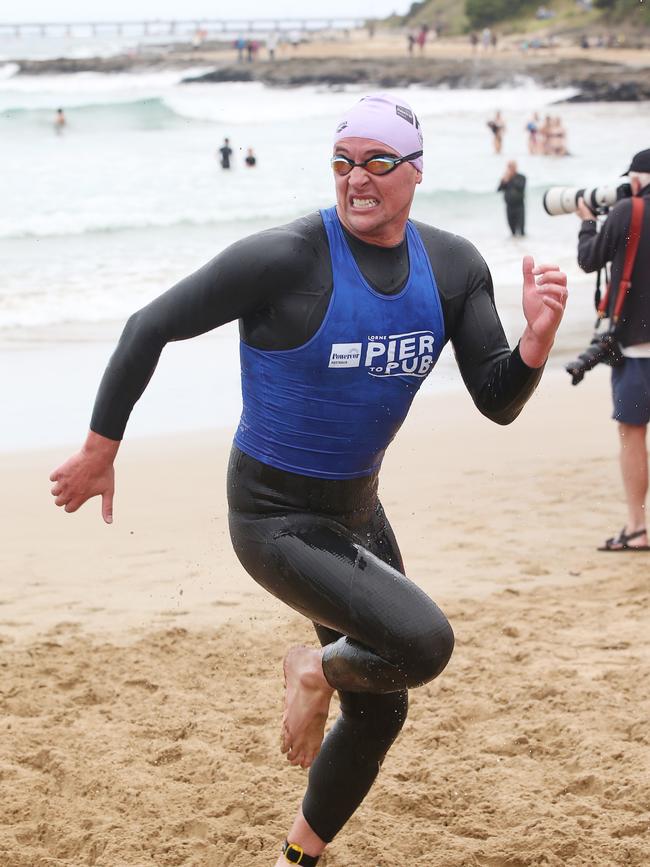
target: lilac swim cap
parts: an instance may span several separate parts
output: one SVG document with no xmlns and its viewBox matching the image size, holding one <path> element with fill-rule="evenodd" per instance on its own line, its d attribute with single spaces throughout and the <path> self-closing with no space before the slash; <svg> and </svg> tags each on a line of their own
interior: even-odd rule
<svg viewBox="0 0 650 867">
<path fill-rule="evenodd" d="M 402 156 L 415 152 L 423 148 L 423 136 L 417 117 L 406 101 L 387 94 L 373 94 L 364 97 L 346 112 L 336 128 L 334 144 L 345 138 L 356 137 L 375 140 L 388 146 Z M 411 161 L 415 168 L 421 172 L 423 168 L 423 161 L 421 157 Z"/>
</svg>

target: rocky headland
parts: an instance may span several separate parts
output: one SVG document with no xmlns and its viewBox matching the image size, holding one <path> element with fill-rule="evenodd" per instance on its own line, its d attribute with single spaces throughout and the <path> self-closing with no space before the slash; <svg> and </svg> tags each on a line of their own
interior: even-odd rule
<svg viewBox="0 0 650 867">
<path fill-rule="evenodd" d="M 167 51 L 166 52 L 79 59 L 65 58 L 37 61 L 17 61 L 20 74 L 65 74 L 90 71 L 105 72 L 132 72 L 163 68 L 183 68 L 211 65 L 210 71 L 183 79 L 184 83 L 209 82 L 260 81 L 270 86 L 289 87 L 312 85 L 339 87 L 349 84 L 365 84 L 378 88 L 404 87 L 413 84 L 432 87 L 489 89 L 520 84 L 526 80 L 532 80 L 542 86 L 554 88 L 575 88 L 577 92 L 569 101 L 635 101 L 650 100 L 650 66 L 570 57 L 558 57 L 517 53 L 456 57 L 341 57 L 294 57 L 235 64 L 224 52 L 207 55 Z"/>
<path fill-rule="evenodd" d="M 380 88 L 403 87 L 413 84 L 432 87 L 493 89 L 502 86 L 515 86 L 528 79 L 546 87 L 559 88 L 573 87 L 578 91 L 571 101 L 638 101 L 650 99 L 650 68 L 633 68 L 627 65 L 586 61 L 577 64 L 573 59 L 556 59 L 482 56 L 470 58 L 388 58 L 376 59 L 330 58 L 293 58 L 271 64 L 224 65 L 200 76 L 183 79 L 186 83 L 258 80 L 270 85 L 286 87 L 314 84 L 333 86 L 364 83 Z"/>
</svg>

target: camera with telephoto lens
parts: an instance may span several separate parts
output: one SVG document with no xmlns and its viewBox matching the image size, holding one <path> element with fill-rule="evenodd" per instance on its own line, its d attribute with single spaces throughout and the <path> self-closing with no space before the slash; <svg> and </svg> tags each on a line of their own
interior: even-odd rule
<svg viewBox="0 0 650 867">
<path fill-rule="evenodd" d="M 617 202 L 632 195 L 630 182 L 628 176 L 623 176 L 613 183 L 587 188 L 563 187 L 558 186 L 549 188 L 543 195 L 543 207 L 550 216 L 573 213 L 577 211 L 578 201 L 581 197 L 589 209 L 596 215 L 604 215 Z"/>
<path fill-rule="evenodd" d="M 573 361 L 566 365 L 565 369 L 572 377 L 572 385 L 576 385 L 583 380 L 585 372 L 592 369 L 598 364 L 602 362 L 616 368 L 624 363 L 624 358 L 618 341 L 612 331 L 601 334 L 595 334 L 588 348 Z"/>
</svg>

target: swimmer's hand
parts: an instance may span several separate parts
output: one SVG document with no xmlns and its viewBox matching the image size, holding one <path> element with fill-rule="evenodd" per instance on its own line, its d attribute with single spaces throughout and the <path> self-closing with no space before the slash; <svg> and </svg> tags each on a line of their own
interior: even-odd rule
<svg viewBox="0 0 650 867">
<path fill-rule="evenodd" d="M 532 256 L 524 256 L 522 264 L 523 278 L 523 310 L 527 324 L 519 344 L 521 358 L 529 367 L 538 368 L 544 364 L 552 347 L 556 333 L 562 319 L 568 295 L 566 274 L 556 265 L 547 264 L 535 266 Z"/>
<path fill-rule="evenodd" d="M 113 523 L 114 472 L 113 463 L 119 447 L 119 441 L 112 440 L 90 431 L 82 449 L 71 457 L 50 474 L 50 481 L 54 482 L 51 492 L 55 499 L 55 505 L 64 507 L 66 512 L 75 512 L 89 499 L 94 496 L 102 496 L 102 517 L 106 523 Z"/>
</svg>

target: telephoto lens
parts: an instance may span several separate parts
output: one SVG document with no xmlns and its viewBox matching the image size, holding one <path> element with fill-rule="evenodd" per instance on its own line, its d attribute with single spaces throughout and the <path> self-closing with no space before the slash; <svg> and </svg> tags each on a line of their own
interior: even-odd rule
<svg viewBox="0 0 650 867">
<path fill-rule="evenodd" d="M 595 215 L 606 213 L 608 209 L 621 199 L 631 196 L 631 188 L 628 177 L 623 177 L 612 183 L 588 188 L 566 187 L 557 186 L 549 188 L 543 195 L 543 207 L 550 216 L 573 213 L 577 211 L 579 198 L 583 198 L 585 203 Z"/>
</svg>

